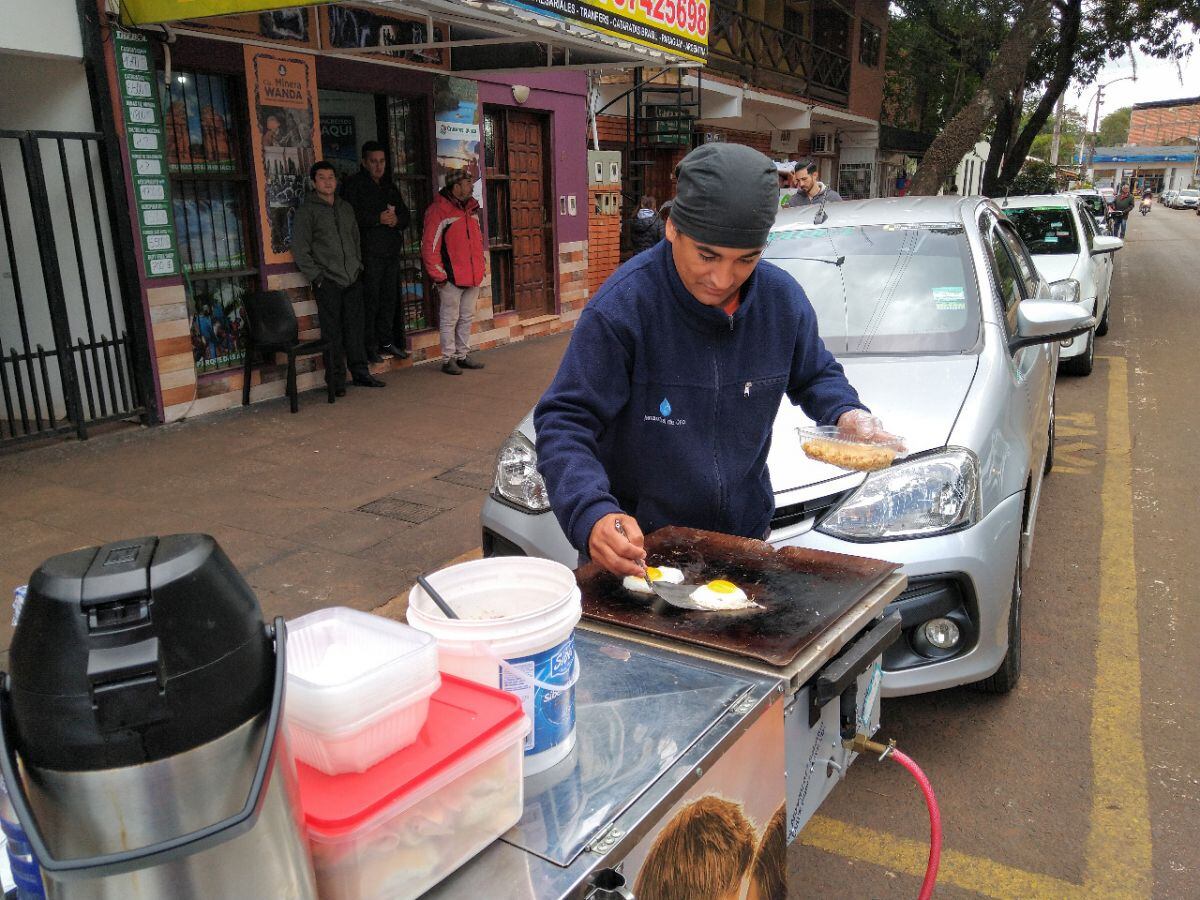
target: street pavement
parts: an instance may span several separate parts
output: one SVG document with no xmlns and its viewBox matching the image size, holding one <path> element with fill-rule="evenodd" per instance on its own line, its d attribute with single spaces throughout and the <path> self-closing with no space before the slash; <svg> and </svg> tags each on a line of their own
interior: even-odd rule
<svg viewBox="0 0 1200 900">
<path fill-rule="evenodd" d="M 1193 747 L 1200 746 L 1200 606 L 1195 602 L 1199 538 L 1193 469 L 1200 416 L 1200 289 L 1200 217 L 1160 208 L 1130 223 L 1127 245 L 1117 256 L 1111 334 L 1098 340 L 1096 369 L 1090 377 L 1059 380 L 1056 468 L 1046 481 L 1025 590 L 1024 673 L 1016 692 L 1002 698 L 960 690 L 884 702 L 882 738 L 892 738 L 928 772 L 941 802 L 946 842 L 937 897 L 1200 897 L 1200 841 L 1196 841 L 1200 770 Z M 416 573 L 478 550 L 478 511 L 489 483 L 494 450 L 547 384 L 567 341 L 560 335 L 479 354 L 487 369 L 450 379 L 428 365 L 390 375 L 385 391 L 354 390 L 332 407 L 310 391 L 293 417 L 281 400 L 158 429 L 139 429 L 0 457 L 4 518 L 0 525 L 0 585 L 7 594 L 46 555 L 135 534 L 198 530 L 214 533 L 257 591 L 267 614 L 295 615 L 332 603 L 398 615 Z M 813 898 L 912 898 L 924 869 L 929 824 L 916 787 L 899 766 L 862 757 L 788 854 L 795 881 Z"/>
</svg>

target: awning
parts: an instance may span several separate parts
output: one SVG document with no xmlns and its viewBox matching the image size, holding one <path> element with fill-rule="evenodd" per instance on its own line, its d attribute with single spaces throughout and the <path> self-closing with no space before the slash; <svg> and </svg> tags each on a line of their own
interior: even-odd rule
<svg viewBox="0 0 1200 900">
<path fill-rule="evenodd" d="M 450 48 L 453 72 L 472 72 L 558 68 L 600 69 L 639 66 L 694 65 L 707 59 L 708 1 L 685 4 L 632 2 L 620 6 L 611 0 L 520 0 L 516 2 L 493 2 L 489 0 L 376 0 L 360 4 L 450 24 L 448 39 L 404 47 L 409 50 Z M 121 0 L 121 18 L 127 25 L 142 25 L 255 12 L 296 6 L 295 0 Z M 684 22 L 675 22 L 676 9 L 682 5 L 693 12 Z M 351 54 L 354 50 L 336 50 L 340 54 Z"/>
</svg>

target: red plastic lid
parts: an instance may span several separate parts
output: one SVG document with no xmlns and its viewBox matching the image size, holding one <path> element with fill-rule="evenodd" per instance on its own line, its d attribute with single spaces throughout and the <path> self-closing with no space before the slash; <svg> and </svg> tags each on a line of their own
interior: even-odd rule
<svg viewBox="0 0 1200 900">
<path fill-rule="evenodd" d="M 383 809 L 417 790 L 500 733 L 520 722 L 524 715 L 520 700 L 515 695 L 443 673 L 441 687 L 432 697 L 426 722 L 415 742 L 362 773 L 328 775 L 301 762 L 296 762 L 301 802 L 307 824 L 326 833 L 351 831 Z"/>
</svg>

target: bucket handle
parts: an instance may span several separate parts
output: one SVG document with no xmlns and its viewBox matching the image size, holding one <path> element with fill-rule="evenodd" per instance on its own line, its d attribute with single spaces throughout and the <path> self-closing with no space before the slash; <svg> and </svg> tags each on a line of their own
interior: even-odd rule
<svg viewBox="0 0 1200 900">
<path fill-rule="evenodd" d="M 238 812 L 227 818 L 192 832 L 142 847 L 85 858 L 59 859 L 52 856 L 33 813 L 17 770 L 15 745 L 9 740 L 16 735 L 9 691 L 11 677 L 0 672 L 0 767 L 19 821 L 23 825 L 34 855 L 42 869 L 61 881 L 116 875 L 160 864 L 224 842 L 241 835 L 253 827 L 264 804 L 276 756 L 276 739 L 282 714 L 286 676 L 286 624 L 281 616 L 265 628 L 268 638 L 275 638 L 275 663 L 272 699 L 262 748 L 246 802 Z"/>
<path fill-rule="evenodd" d="M 501 670 L 515 678 L 519 678 L 538 689 L 549 692 L 561 693 L 574 687 L 578 682 L 581 672 L 581 668 L 578 653 L 574 653 L 574 663 L 572 673 L 566 684 L 555 684 L 544 682 L 517 670 L 504 658 L 495 653 L 490 646 L 484 643 L 476 643 L 471 646 L 475 651 L 495 662 Z"/>
</svg>

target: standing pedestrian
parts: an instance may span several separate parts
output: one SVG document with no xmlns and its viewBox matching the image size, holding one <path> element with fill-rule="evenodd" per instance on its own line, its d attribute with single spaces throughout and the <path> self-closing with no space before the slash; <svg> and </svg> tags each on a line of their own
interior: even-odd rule
<svg viewBox="0 0 1200 900">
<path fill-rule="evenodd" d="M 839 201 L 843 199 L 838 192 L 818 180 L 818 163 L 814 160 L 809 159 L 797 162 L 794 178 L 794 184 L 797 189 L 796 193 L 787 201 L 786 206 L 790 208 L 795 208 L 835 201 Z"/>
<path fill-rule="evenodd" d="M 654 197 L 645 194 L 641 199 L 638 208 L 628 223 L 630 240 L 630 245 L 634 255 L 652 247 L 664 238 L 664 223 L 656 211 Z"/>
<path fill-rule="evenodd" d="M 341 195 L 353 208 L 360 232 L 363 261 L 364 332 L 365 352 L 370 363 L 379 362 L 388 355 L 403 359 L 410 356 L 404 346 L 403 331 L 394 335 L 395 310 L 400 288 L 400 261 L 404 240 L 404 232 L 410 222 L 409 211 L 398 188 L 389 176 L 385 151 L 381 143 L 371 140 L 362 145 L 360 171 L 346 180 Z M 403 317 L 398 320 L 403 329 Z"/>
<path fill-rule="evenodd" d="M 337 179 L 334 167 L 327 161 L 321 160 L 313 164 L 309 174 L 314 187 L 296 213 L 293 228 L 292 250 L 296 264 L 313 287 L 322 335 L 329 342 L 332 367 L 326 374 L 326 381 L 334 386 L 336 396 L 345 395 L 345 371 L 348 364 L 355 386 L 382 387 L 386 383 L 372 376 L 368 367 L 363 338 L 363 307 L 362 288 L 359 276 L 362 270 L 359 230 L 352 206 L 336 195 Z"/>
<path fill-rule="evenodd" d="M 1114 199 L 1109 207 L 1112 226 L 1112 232 L 1115 237 L 1124 238 L 1126 231 L 1128 217 L 1134 206 L 1134 201 L 1127 185 L 1122 185 L 1120 192 Z"/>
<path fill-rule="evenodd" d="M 474 310 L 485 270 L 479 202 L 472 195 L 474 178 L 465 168 L 448 172 L 444 186 L 425 213 L 422 246 L 423 263 L 438 292 L 440 340 L 443 359 L 442 372 L 459 376 L 463 369 L 482 369 L 485 365 L 469 358 L 469 342 Z"/>
</svg>

